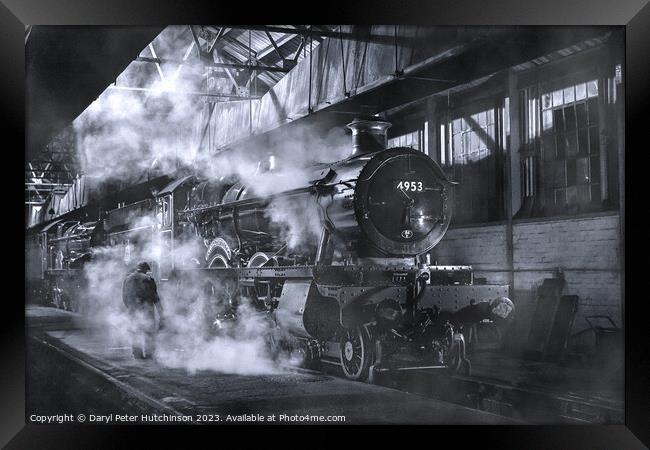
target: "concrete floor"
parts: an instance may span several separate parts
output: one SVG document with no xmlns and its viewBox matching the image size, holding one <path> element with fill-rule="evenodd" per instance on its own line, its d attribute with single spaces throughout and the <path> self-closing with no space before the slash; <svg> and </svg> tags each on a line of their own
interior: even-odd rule
<svg viewBox="0 0 650 450">
<path fill-rule="evenodd" d="M 297 422 L 287 418 L 280 420 L 280 415 L 345 416 L 344 423 L 467 424 L 497 424 L 514 423 L 512 419 L 450 403 L 403 392 L 392 388 L 350 381 L 325 373 L 287 368 L 278 373 L 262 375 L 237 375 L 204 370 L 191 374 L 185 370 L 164 367 L 153 361 L 134 361 L 129 347 L 110 347 L 90 329 L 84 328 L 75 314 L 50 308 L 30 306 L 26 310 L 28 327 L 27 416 L 34 414 L 63 413 L 104 415 L 115 414 L 160 413 L 191 416 L 193 422 L 214 422 L 217 414 L 221 423 L 228 421 L 228 415 L 249 420 L 252 415 L 262 415 L 268 423 L 270 415 L 275 415 L 274 423 L 319 423 L 314 421 Z"/>
</svg>

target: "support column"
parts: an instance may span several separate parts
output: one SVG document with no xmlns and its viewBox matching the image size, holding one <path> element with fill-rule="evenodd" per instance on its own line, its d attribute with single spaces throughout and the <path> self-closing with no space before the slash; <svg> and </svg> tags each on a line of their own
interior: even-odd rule
<svg viewBox="0 0 650 450">
<path fill-rule="evenodd" d="M 509 167 L 511 184 L 510 189 L 510 199 L 512 216 L 516 215 L 521 207 L 522 200 L 521 185 L 521 163 L 520 156 L 521 136 L 520 121 L 519 119 L 521 115 L 518 88 L 517 89 L 518 78 L 517 73 L 511 69 L 508 74 L 507 79 L 507 95 L 509 99 L 509 103 L 508 107 L 509 111 L 509 132 L 506 136 L 505 144 L 510 161 Z"/>
<path fill-rule="evenodd" d="M 621 84 L 615 84 L 616 94 L 616 99 L 615 108 L 616 114 L 617 136 L 618 177 L 619 227 L 620 239 L 619 246 L 620 288 L 620 300 L 621 322 L 625 327 L 625 224 L 625 130 L 625 97 L 626 93 L 625 80 L 625 62 L 622 56 L 621 65 Z M 620 38 L 620 48 L 623 48 L 622 38 Z"/>
<path fill-rule="evenodd" d="M 426 115 L 425 119 L 428 123 L 428 127 L 425 131 L 427 136 L 427 147 L 425 150 L 429 157 L 436 161 L 438 163 L 440 163 L 440 152 L 438 151 L 439 133 L 439 129 L 437 113 L 437 105 L 434 99 L 429 98 L 426 103 Z"/>
<path fill-rule="evenodd" d="M 505 154 L 504 177 L 506 216 L 507 225 L 506 230 L 507 261 L 509 273 L 509 282 L 513 293 L 515 289 L 514 262 L 514 240 L 513 219 L 521 206 L 521 187 L 520 138 L 520 108 L 517 84 L 518 77 L 515 71 L 511 69 L 508 73 L 506 79 L 506 95 L 508 100 L 503 100 L 501 131 L 501 140 Z"/>
<path fill-rule="evenodd" d="M 610 109 L 608 104 L 610 96 L 608 78 L 611 76 L 609 72 L 611 68 L 609 64 L 599 64 L 597 85 L 598 83 L 598 116 L 599 142 L 599 158 L 600 164 L 599 171 L 601 198 L 602 203 L 608 203 L 609 198 L 608 181 L 608 148 L 610 144 L 610 137 L 612 133 L 610 126 L 611 114 L 609 114 Z"/>
</svg>

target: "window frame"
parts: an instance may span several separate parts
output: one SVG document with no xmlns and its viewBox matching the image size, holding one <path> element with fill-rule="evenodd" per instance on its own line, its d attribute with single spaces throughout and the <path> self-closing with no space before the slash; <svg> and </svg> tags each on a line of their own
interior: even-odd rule
<svg viewBox="0 0 650 450">
<path fill-rule="evenodd" d="M 489 176 L 494 178 L 494 192 L 490 198 L 494 202 L 486 211 L 487 217 L 478 217 L 475 213 L 471 218 L 458 221 L 459 197 L 458 193 L 454 193 L 454 218 L 450 227 L 463 227 L 482 224 L 490 225 L 502 223 L 506 219 L 505 165 L 507 160 L 506 155 L 507 150 L 504 132 L 504 111 L 507 94 L 503 89 L 490 89 L 481 96 L 477 97 L 475 93 L 469 93 L 469 95 L 448 99 L 445 112 L 439 116 L 436 124 L 440 137 L 436 144 L 438 161 L 440 161 L 443 169 L 454 182 L 453 166 L 454 154 L 453 140 L 454 136 L 452 124 L 454 120 L 482 112 L 493 111 L 493 147 L 488 155 L 494 155 L 494 161 Z M 479 201 L 473 194 L 468 194 L 472 199 L 472 205 Z M 445 148 L 441 148 L 444 141 Z"/>
<path fill-rule="evenodd" d="M 602 67 L 589 64 L 584 69 L 568 74 L 559 71 L 551 78 L 540 81 L 541 76 L 535 77 L 534 83 L 529 77 L 526 84 L 518 83 L 518 88 L 521 116 L 520 141 L 522 201 L 533 205 L 525 216 L 533 218 L 572 217 L 609 211 L 617 208 L 617 199 L 607 198 L 607 191 L 616 177 L 615 173 L 611 175 L 611 152 L 615 152 L 611 144 L 603 142 L 603 127 L 615 129 L 617 125 L 607 122 L 614 120 L 615 103 L 611 101 L 612 94 L 609 74 L 603 74 Z M 564 162 L 566 172 L 571 160 L 575 166 L 575 182 L 569 185 L 568 176 L 565 172 L 565 190 L 574 187 L 577 193 L 580 186 L 586 185 L 590 195 L 590 201 L 580 202 L 579 197 L 572 205 L 568 201 L 568 193 L 564 193 L 566 201 L 562 207 L 548 203 L 548 189 L 554 190 L 556 188 L 548 185 L 549 177 L 545 171 L 548 161 L 543 142 L 546 137 L 544 129 L 544 95 L 596 80 L 598 93 L 595 97 L 589 97 L 588 87 L 585 87 L 585 98 L 578 101 L 574 90 L 574 101 L 560 105 L 560 110 L 582 103 L 588 104 L 590 99 L 595 98 L 594 104 L 598 111 L 595 125 L 590 122 L 588 106 L 584 107 L 587 118 L 585 129 L 588 135 L 588 146 L 586 156 L 579 153 L 579 135 L 581 128 L 577 122 L 573 131 L 576 136 L 576 153 L 569 158 L 565 154 L 563 159 L 552 159 Z M 589 165 L 589 183 L 578 183 L 577 167 L 578 159 L 587 157 Z M 598 142 L 596 152 L 591 151 L 592 142 L 591 128 L 595 128 Z M 567 131 L 557 130 L 554 125 L 550 134 L 555 139 L 560 135 L 564 135 Z M 528 102 L 536 98 L 535 117 L 531 117 L 531 109 Z M 591 200 L 595 197 L 591 190 L 595 184 L 600 191 L 597 200 Z M 598 160 L 598 167 L 594 173 L 591 159 Z M 536 124 L 536 130 L 531 133 L 530 128 L 531 121 Z M 553 106 L 547 110 L 555 111 L 557 107 Z M 544 72 L 548 77 L 552 74 Z"/>
</svg>

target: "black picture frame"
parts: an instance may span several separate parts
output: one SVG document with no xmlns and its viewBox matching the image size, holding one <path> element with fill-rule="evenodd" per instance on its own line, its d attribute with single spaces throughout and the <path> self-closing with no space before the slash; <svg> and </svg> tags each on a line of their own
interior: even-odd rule
<svg viewBox="0 0 650 450">
<path fill-rule="evenodd" d="M 24 261 L 19 236 L 24 233 L 22 200 L 17 191 L 22 184 L 17 168 L 24 139 L 25 103 L 25 25 L 106 25 L 133 26 L 202 23 L 417 23 L 435 25 L 624 25 L 626 32 L 625 83 L 625 146 L 630 150 L 625 173 L 625 200 L 620 206 L 624 222 L 624 268 L 639 266 L 631 259 L 639 254 L 638 242 L 645 235 L 633 231 L 644 219 L 634 218 L 625 207 L 627 203 L 643 214 L 643 186 L 635 187 L 635 181 L 644 180 L 641 155 L 647 151 L 646 124 L 650 102 L 650 5 L 647 0 L 618 1 L 614 0 L 495 0 L 490 2 L 478 0 L 411 1 L 369 0 L 320 4 L 299 2 L 269 2 L 265 5 L 234 4 L 220 1 L 128 0 L 3 0 L 0 4 L 0 45 L 2 56 L 0 67 L 2 96 L 4 156 L 12 162 L 5 163 L 5 240 L 14 243 L 18 261 Z M 641 288 L 642 277 L 628 276 L 625 284 L 624 310 L 626 343 L 626 367 L 625 426 L 598 426 L 440 427 L 421 429 L 434 442 L 472 443 L 490 448 L 547 449 L 612 449 L 645 448 L 650 442 L 650 341 L 646 333 L 646 301 Z M 177 431 L 187 431 L 185 427 L 118 427 L 25 425 L 25 378 L 24 307 L 17 290 L 5 289 L 2 315 L 6 320 L 2 333 L 0 443 L 10 448 L 94 448 L 124 444 L 150 436 L 170 443 L 184 441 Z M 376 427 L 361 434 L 358 438 L 396 436 L 391 427 Z M 11 255 L 5 258 L 5 285 L 14 284 L 10 270 L 18 265 Z M 264 430 L 268 439 L 279 439 L 288 432 L 283 426 Z M 316 430 L 321 445 L 329 438 L 335 446 L 342 441 Z M 190 431 L 194 437 L 216 431 L 208 427 Z M 420 445 L 403 434 L 401 444 Z M 294 443 L 308 445 L 314 438 L 313 434 L 307 441 L 297 438 Z"/>
</svg>

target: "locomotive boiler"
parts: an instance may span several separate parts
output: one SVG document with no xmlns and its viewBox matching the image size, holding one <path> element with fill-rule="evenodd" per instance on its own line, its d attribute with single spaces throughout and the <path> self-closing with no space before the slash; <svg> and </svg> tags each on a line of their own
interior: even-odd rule
<svg viewBox="0 0 650 450">
<path fill-rule="evenodd" d="M 296 255 L 315 264 L 360 263 L 372 257 L 374 262 L 416 257 L 427 252 L 442 238 L 450 223 L 451 183 L 437 164 L 425 154 L 409 148 L 385 149 L 387 122 L 358 120 L 349 125 L 353 134 L 353 150 L 350 157 L 340 162 L 312 167 L 310 185 L 261 197 L 254 195 L 255 179 L 250 179 L 251 187 L 244 181 L 216 184 L 205 181 L 194 188 L 190 206 L 184 213 L 203 237 L 211 241 L 206 257 L 208 267 L 254 267 L 268 262 L 265 256 L 274 257 L 286 252 L 284 234 L 291 231 L 283 230 L 283 220 L 275 221 L 269 209 L 283 207 L 283 216 L 293 215 L 298 220 L 308 220 L 310 215 L 316 215 L 321 226 L 320 241 L 306 246 L 306 254 Z M 316 252 L 310 256 L 309 249 Z"/>
<path fill-rule="evenodd" d="M 234 309 L 242 302 L 247 302 L 266 312 L 283 330 L 288 330 L 308 365 L 318 362 L 339 364 L 347 378 L 361 380 L 376 372 L 417 367 L 446 368 L 469 372 L 469 362 L 466 354 L 465 331 L 480 322 L 490 321 L 500 328 L 510 321 L 514 307 L 508 296 L 508 285 L 475 284 L 471 267 L 432 265 L 429 253 L 445 234 L 451 221 L 453 185 L 439 165 L 425 154 L 410 148 L 386 148 L 389 123 L 375 119 L 357 120 L 347 126 L 353 132 L 350 156 L 341 161 L 308 167 L 309 181 L 303 186 L 264 195 L 256 195 L 255 180 L 206 180 L 196 183 L 183 210 L 179 211 L 180 223 L 192 227 L 205 244 L 204 267 L 200 272 L 208 285 L 208 302 L 224 302 L 223 286 L 229 286 L 227 308 Z M 309 222 L 317 225 L 296 240 L 297 226 Z"/>
</svg>

